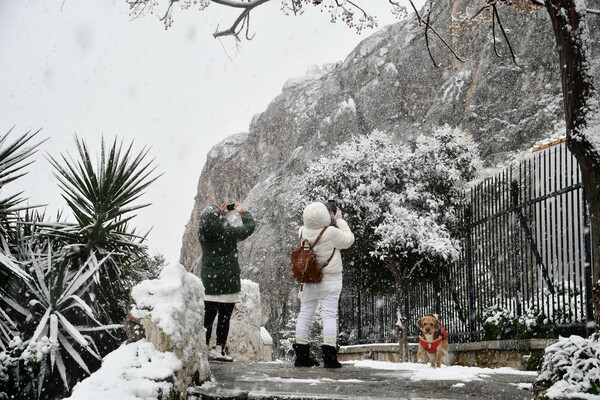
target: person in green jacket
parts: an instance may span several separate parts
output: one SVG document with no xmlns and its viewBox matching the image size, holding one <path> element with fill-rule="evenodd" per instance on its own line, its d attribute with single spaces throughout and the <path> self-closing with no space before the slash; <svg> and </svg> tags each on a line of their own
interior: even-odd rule
<svg viewBox="0 0 600 400">
<path fill-rule="evenodd" d="M 200 277 L 205 288 L 205 313 L 206 343 L 209 344 L 214 320 L 218 314 L 216 334 L 216 354 L 209 357 L 219 361 L 234 361 L 231 357 L 226 354 L 225 348 L 229 331 L 230 319 L 236 302 L 240 302 L 241 279 L 238 258 L 237 242 L 248 238 L 253 232 L 255 228 L 255 222 L 251 214 L 239 202 L 229 206 L 224 202 L 220 207 L 213 205 L 208 206 L 201 212 L 198 235 L 202 250 L 201 269 Z M 227 222 L 226 215 L 233 209 L 241 215 L 242 226 L 232 226 Z"/>
</svg>

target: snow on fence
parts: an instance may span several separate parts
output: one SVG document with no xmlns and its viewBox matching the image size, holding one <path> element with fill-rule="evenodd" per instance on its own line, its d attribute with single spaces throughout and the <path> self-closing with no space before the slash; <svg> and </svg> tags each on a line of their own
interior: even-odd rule
<svg viewBox="0 0 600 400">
<path fill-rule="evenodd" d="M 131 295 L 135 303 L 130 313 L 129 324 L 137 323 L 143 327 L 144 338 L 129 344 L 125 344 L 105 357 L 101 368 L 76 386 L 69 400 L 120 399 L 168 399 L 185 398 L 188 387 L 195 383 L 198 384 L 210 379 L 210 371 L 207 359 L 207 348 L 205 343 L 204 312 L 204 288 L 200 280 L 178 263 L 164 267 L 158 279 L 143 281 L 132 289 Z"/>
<path fill-rule="evenodd" d="M 585 335 L 587 323 L 593 320 L 591 293 L 592 278 L 588 223 L 578 163 L 563 143 L 532 153 L 528 158 L 481 182 L 466 193 L 467 203 L 462 216 L 464 228 L 460 261 L 441 269 L 437 279 L 426 283 L 412 283 L 406 293 L 406 309 L 413 338 L 418 334 L 415 323 L 420 316 L 432 313 L 440 314 L 453 342 L 465 342 L 483 339 L 484 312 L 494 305 L 509 317 L 521 320 L 523 324 L 532 323 L 534 318 L 541 317 L 536 328 L 549 337 L 573 333 Z M 340 330 L 348 343 L 395 342 L 396 305 L 392 296 L 373 296 L 358 288 L 353 288 L 348 285 L 343 292 L 340 307 Z"/>
</svg>

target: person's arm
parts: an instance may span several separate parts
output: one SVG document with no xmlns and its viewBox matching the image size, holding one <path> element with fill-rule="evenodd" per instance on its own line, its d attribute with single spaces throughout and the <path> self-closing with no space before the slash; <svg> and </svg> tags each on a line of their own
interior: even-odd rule
<svg viewBox="0 0 600 400">
<path fill-rule="evenodd" d="M 230 226 L 226 228 L 225 233 L 226 238 L 232 238 L 240 241 L 244 240 L 250 236 L 254 232 L 255 228 L 255 221 L 252 216 L 250 212 L 246 210 L 240 203 L 235 203 L 236 205 L 235 210 L 239 212 L 241 216 L 243 225 L 235 227 Z"/>
<path fill-rule="evenodd" d="M 335 215 L 336 219 L 336 223 L 337 227 L 332 227 L 332 229 L 336 229 L 335 234 L 332 239 L 332 242 L 335 248 L 340 249 L 346 249 L 352 246 L 354 242 L 355 238 L 348 225 L 346 221 L 342 219 L 341 212 L 338 207 L 338 209 Z"/>
</svg>

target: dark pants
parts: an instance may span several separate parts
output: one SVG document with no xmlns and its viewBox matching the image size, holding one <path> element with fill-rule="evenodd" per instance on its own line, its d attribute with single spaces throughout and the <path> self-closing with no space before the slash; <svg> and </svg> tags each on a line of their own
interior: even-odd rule
<svg viewBox="0 0 600 400">
<path fill-rule="evenodd" d="M 205 301 L 205 315 L 204 326 L 206 329 L 206 342 L 208 345 L 211 337 L 212 328 L 215 317 L 218 315 L 216 334 L 216 344 L 225 347 L 227 340 L 230 324 L 230 320 L 235 304 L 236 303 L 225 303 Z"/>
</svg>

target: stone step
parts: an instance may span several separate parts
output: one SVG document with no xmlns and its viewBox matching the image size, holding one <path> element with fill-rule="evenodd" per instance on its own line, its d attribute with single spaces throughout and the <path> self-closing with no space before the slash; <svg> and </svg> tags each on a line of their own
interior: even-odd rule
<svg viewBox="0 0 600 400">
<path fill-rule="evenodd" d="M 422 366 L 415 368 L 408 364 L 378 363 L 381 368 L 377 369 L 363 366 L 365 362 L 344 362 L 342 369 L 326 369 L 322 367 L 297 368 L 291 363 L 274 362 L 266 363 L 248 363 L 235 361 L 231 363 L 211 363 L 212 380 L 198 387 L 191 388 L 189 392 L 189 400 L 266 400 L 270 399 L 285 400 L 409 400 L 530 400 L 533 392 L 528 390 L 535 378 L 535 373 L 527 373 L 509 369 L 499 370 L 459 367 L 443 367 L 443 370 Z M 465 374 L 469 376 L 468 380 L 463 379 Z"/>
</svg>

